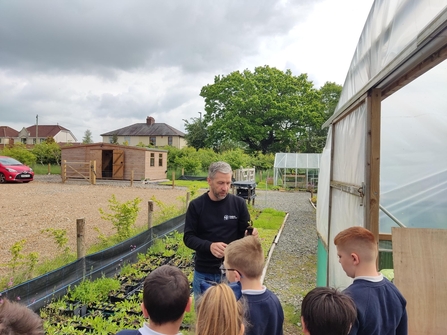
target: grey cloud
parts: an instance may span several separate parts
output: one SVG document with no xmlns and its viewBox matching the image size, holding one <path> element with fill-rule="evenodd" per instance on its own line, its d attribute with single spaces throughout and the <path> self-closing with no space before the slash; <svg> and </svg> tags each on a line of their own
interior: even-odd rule
<svg viewBox="0 0 447 335">
<path fill-rule="evenodd" d="M 197 0 L 183 1 L 82 1 L 17 0 L 0 2 L 0 38 L 2 45 L 0 52 L 0 67 L 36 71 L 72 71 L 99 74 L 105 76 L 113 76 L 113 68 L 129 71 L 136 68 L 180 65 L 184 71 L 198 72 L 210 70 L 223 63 L 237 64 L 241 57 L 253 54 L 257 51 L 259 40 L 264 37 L 287 33 L 308 8 L 300 5 L 306 1 L 289 2 L 285 6 L 274 0 L 226 1 L 201 1 Z"/>
</svg>

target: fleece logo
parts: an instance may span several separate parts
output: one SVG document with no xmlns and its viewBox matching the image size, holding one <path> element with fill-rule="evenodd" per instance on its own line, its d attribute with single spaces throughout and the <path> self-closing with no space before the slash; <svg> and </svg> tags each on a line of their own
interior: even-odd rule
<svg viewBox="0 0 447 335">
<path fill-rule="evenodd" d="M 237 220 L 237 216 L 231 215 L 224 215 L 224 221 L 229 220 Z"/>
</svg>

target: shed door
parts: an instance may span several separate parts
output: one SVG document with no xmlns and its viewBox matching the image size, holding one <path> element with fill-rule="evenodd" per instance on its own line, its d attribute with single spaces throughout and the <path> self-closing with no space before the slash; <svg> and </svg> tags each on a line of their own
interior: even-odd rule
<svg viewBox="0 0 447 335">
<path fill-rule="evenodd" d="M 112 178 L 115 179 L 123 179 L 124 175 L 124 151 L 122 150 L 113 150 L 113 173 Z"/>
<path fill-rule="evenodd" d="M 96 178 L 102 178 L 102 150 L 100 149 L 91 149 L 90 152 L 90 160 L 95 161 L 96 161 Z"/>
</svg>

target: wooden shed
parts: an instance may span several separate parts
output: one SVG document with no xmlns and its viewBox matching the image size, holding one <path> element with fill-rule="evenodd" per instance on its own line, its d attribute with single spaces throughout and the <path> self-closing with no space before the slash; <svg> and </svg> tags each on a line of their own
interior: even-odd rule
<svg viewBox="0 0 447 335">
<path fill-rule="evenodd" d="M 100 143 L 94 143 L 90 144 L 85 144 L 62 147 L 61 157 L 62 162 L 66 162 L 67 167 L 66 172 L 68 178 L 83 178 L 81 164 L 90 166 L 90 161 L 96 161 L 96 179 L 130 180 L 133 172 L 133 180 L 141 180 L 145 179 L 154 180 L 159 180 L 166 179 L 167 173 L 167 150 L 152 148 L 129 146 L 116 144 Z"/>
</svg>

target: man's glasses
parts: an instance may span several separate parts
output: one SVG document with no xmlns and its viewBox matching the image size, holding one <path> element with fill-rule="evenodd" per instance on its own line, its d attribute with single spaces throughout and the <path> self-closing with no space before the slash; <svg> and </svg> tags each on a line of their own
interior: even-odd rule
<svg viewBox="0 0 447 335">
<path fill-rule="evenodd" d="M 242 278 L 242 274 L 236 269 L 230 269 L 224 268 L 224 265 L 222 264 L 219 269 L 221 270 L 221 274 L 224 275 L 226 275 L 226 271 L 236 271 Z"/>
</svg>

